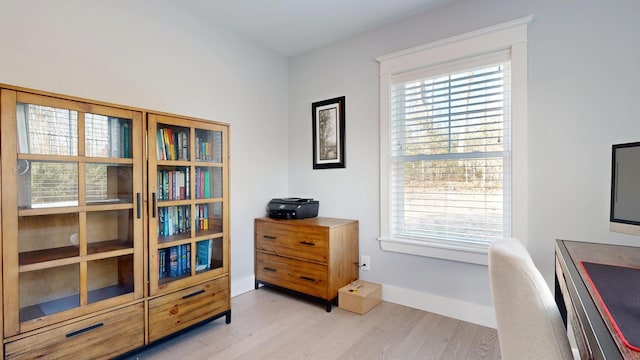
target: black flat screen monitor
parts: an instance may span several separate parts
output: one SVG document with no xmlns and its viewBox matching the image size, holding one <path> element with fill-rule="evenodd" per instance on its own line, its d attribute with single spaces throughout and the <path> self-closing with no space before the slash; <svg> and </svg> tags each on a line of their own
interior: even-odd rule
<svg viewBox="0 0 640 360">
<path fill-rule="evenodd" d="M 610 216 L 610 230 L 618 232 L 636 235 L 640 235 L 640 142 L 612 145 L 611 199 Z"/>
</svg>

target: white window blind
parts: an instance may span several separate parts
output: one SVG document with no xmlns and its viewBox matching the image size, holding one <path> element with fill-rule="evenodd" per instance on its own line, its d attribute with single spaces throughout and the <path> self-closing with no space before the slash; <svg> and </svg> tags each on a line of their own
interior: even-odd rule
<svg viewBox="0 0 640 360">
<path fill-rule="evenodd" d="M 533 17 L 529 16 L 377 57 L 380 64 L 380 244 L 383 250 L 486 265 L 488 244 L 498 237 L 513 236 L 526 243 L 528 230 L 527 53 L 527 26 Z"/>
<path fill-rule="evenodd" d="M 391 237 L 423 241 L 462 242 L 469 246 L 485 247 L 495 239 L 510 235 L 510 63 L 508 50 L 416 73 L 391 76 L 390 112 L 391 160 Z"/>
</svg>

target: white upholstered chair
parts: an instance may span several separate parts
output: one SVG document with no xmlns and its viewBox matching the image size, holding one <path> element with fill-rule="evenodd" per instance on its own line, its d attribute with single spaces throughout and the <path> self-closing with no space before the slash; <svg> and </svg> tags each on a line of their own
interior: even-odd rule
<svg viewBox="0 0 640 360">
<path fill-rule="evenodd" d="M 489 249 L 489 265 L 490 281 L 496 317 L 501 354 L 503 360 L 561 360 L 574 358 L 563 322 L 553 296 L 547 284 L 533 262 L 525 247 L 515 238 L 495 240 Z"/>
</svg>

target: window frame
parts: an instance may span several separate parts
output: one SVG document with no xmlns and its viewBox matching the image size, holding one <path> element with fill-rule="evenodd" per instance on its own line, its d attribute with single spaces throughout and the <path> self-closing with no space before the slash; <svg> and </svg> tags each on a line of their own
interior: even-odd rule
<svg viewBox="0 0 640 360">
<path fill-rule="evenodd" d="M 533 17 L 529 16 L 420 46 L 375 58 L 380 64 L 380 235 L 378 239 L 383 250 L 484 265 L 488 263 L 488 246 L 472 245 L 453 240 L 449 241 L 437 240 L 417 240 L 393 238 L 391 234 L 391 172 L 390 99 L 393 76 L 467 59 L 499 51 L 510 50 L 511 56 L 511 235 L 526 243 L 528 231 L 528 184 L 527 129 L 528 125 L 527 112 L 527 28 Z"/>
</svg>

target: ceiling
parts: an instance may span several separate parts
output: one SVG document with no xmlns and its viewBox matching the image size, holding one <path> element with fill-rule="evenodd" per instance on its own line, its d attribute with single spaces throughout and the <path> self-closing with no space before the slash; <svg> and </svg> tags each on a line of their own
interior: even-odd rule
<svg viewBox="0 0 640 360">
<path fill-rule="evenodd" d="M 435 7 L 453 0 L 168 0 L 176 5 L 201 16 L 207 21 L 223 27 L 275 52 L 286 57 L 293 56 L 307 51 L 369 30 Z"/>
</svg>

